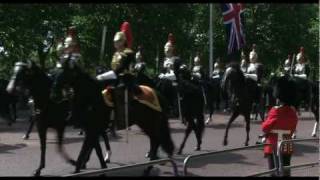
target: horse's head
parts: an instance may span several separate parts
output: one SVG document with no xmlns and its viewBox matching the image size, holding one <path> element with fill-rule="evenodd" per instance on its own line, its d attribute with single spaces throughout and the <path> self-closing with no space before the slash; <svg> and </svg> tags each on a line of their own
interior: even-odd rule
<svg viewBox="0 0 320 180">
<path fill-rule="evenodd" d="M 230 88 L 231 88 L 235 89 L 240 87 L 244 85 L 244 80 L 245 78 L 243 73 L 240 68 L 239 64 L 235 63 L 231 63 L 227 69 L 226 70 L 224 74 L 222 79 L 221 84 L 223 90 L 230 90 Z"/>
<path fill-rule="evenodd" d="M 64 96 L 63 97 L 63 93 L 66 88 L 73 87 L 76 81 L 79 76 L 79 68 L 76 61 L 73 59 L 71 55 L 67 54 L 60 59 L 60 65 L 55 74 L 54 81 L 52 86 L 51 95 L 50 95 L 53 100 L 57 101 L 61 101 L 61 100 Z"/>
<path fill-rule="evenodd" d="M 36 76 L 36 72 L 38 68 L 34 61 L 29 60 L 26 62 L 16 62 L 14 68 L 13 73 L 11 77 L 8 85 L 6 89 L 8 93 L 15 93 L 15 91 L 20 91 L 24 88 L 29 88 L 30 83 L 31 83 L 33 78 Z"/>
</svg>

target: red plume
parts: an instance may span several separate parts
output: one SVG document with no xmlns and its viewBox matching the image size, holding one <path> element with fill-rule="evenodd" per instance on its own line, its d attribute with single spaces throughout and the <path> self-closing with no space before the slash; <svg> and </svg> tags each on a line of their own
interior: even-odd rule
<svg viewBox="0 0 320 180">
<path fill-rule="evenodd" d="M 124 32 L 127 40 L 127 44 L 128 48 L 131 48 L 132 46 L 133 38 L 131 28 L 129 23 L 128 22 L 124 22 L 121 26 L 121 31 Z"/>
<path fill-rule="evenodd" d="M 174 37 L 172 33 L 169 33 L 168 38 L 168 43 L 169 41 L 172 45 L 176 42 L 175 41 Z"/>
<path fill-rule="evenodd" d="M 67 35 L 68 37 L 68 35 L 72 37 L 73 39 L 76 35 L 76 27 L 74 26 L 72 26 L 68 28 Z"/>
</svg>

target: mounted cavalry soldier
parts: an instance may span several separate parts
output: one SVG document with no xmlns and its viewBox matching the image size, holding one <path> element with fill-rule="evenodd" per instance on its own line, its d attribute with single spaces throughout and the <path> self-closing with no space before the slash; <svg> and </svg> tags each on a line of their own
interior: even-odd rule
<svg viewBox="0 0 320 180">
<path fill-rule="evenodd" d="M 241 62 L 240 67 L 242 72 L 245 73 L 246 73 L 248 68 L 248 64 L 246 58 L 246 57 L 243 51 L 241 53 Z"/>
<path fill-rule="evenodd" d="M 206 79 L 204 71 L 202 65 L 201 67 L 201 63 L 199 55 L 197 55 L 194 59 L 194 65 L 192 69 L 192 75 L 194 79 L 203 80 L 205 80 Z"/>
<path fill-rule="evenodd" d="M 288 57 L 285 61 L 282 72 L 280 73 L 283 75 L 289 75 L 291 73 L 292 67 L 291 68 L 292 64 L 292 58 L 290 54 L 288 54 Z"/>
<path fill-rule="evenodd" d="M 256 52 L 256 46 L 254 43 L 252 46 L 252 50 L 249 55 L 249 59 L 250 61 L 249 65 L 245 74 L 245 76 L 250 78 L 254 80 L 259 83 L 261 82 L 261 77 L 259 77 L 258 70 L 259 66 L 263 65 L 262 64 L 258 62 L 258 54 Z"/>
<path fill-rule="evenodd" d="M 139 73 L 143 73 L 145 72 L 146 64 L 143 60 L 142 51 L 142 50 L 141 46 L 138 47 L 138 51 L 135 55 L 135 57 L 136 63 L 134 67 L 134 71 L 138 73 L 139 75 Z"/>
<path fill-rule="evenodd" d="M 128 22 L 124 22 L 121 26 L 121 31 L 117 32 L 114 37 L 114 46 L 116 50 L 113 56 L 111 63 L 111 70 L 99 75 L 96 77 L 98 81 L 111 81 L 116 82 L 115 85 L 117 87 L 112 87 L 108 86 L 103 92 L 106 102 L 110 106 L 114 106 L 115 110 L 115 119 L 119 122 L 124 121 L 125 117 L 124 98 L 124 92 L 126 87 L 131 88 L 133 87 L 133 79 L 130 84 L 124 84 L 124 79 L 128 75 L 133 73 L 133 64 L 135 60 L 135 54 L 131 48 L 132 42 L 132 35 L 130 25 Z M 107 97 L 110 97 L 111 94 L 112 103 Z M 136 90 L 140 88 L 135 88 Z"/>
<path fill-rule="evenodd" d="M 297 55 L 296 60 L 297 60 L 297 64 L 295 65 L 294 72 L 294 76 L 297 77 L 305 79 L 307 79 L 309 75 L 310 71 L 309 65 L 306 62 L 306 58 L 304 52 L 304 48 L 302 47 L 301 46 L 300 51 Z"/>
<path fill-rule="evenodd" d="M 172 85 L 174 93 L 170 92 L 165 93 L 168 98 L 172 110 L 171 114 L 177 115 L 177 109 L 174 107 L 178 107 L 179 115 L 181 120 L 181 110 L 180 101 L 180 97 L 179 93 L 177 89 L 178 88 L 179 76 L 179 69 L 182 64 L 182 60 L 177 56 L 175 54 L 175 42 L 174 37 L 172 33 L 169 33 L 168 38 L 168 40 L 164 47 L 164 51 L 165 57 L 160 75 L 158 77 L 160 80 L 160 84 L 166 83 L 166 82 L 170 81 Z M 165 86 L 167 89 L 169 85 Z M 178 104 L 174 103 L 177 102 Z"/>
<path fill-rule="evenodd" d="M 171 32 L 168 36 L 168 41 L 165 45 L 164 47 L 165 59 L 163 65 L 163 74 L 162 72 L 159 76 L 160 79 L 168 79 L 174 81 L 176 81 L 178 77 L 179 69 L 182 63 L 180 58 L 179 57 L 175 55 L 175 48 L 174 44 L 175 42 L 174 37 L 172 33 Z"/>
<path fill-rule="evenodd" d="M 249 55 L 249 58 L 250 62 L 246 72 L 244 73 L 245 77 L 247 77 L 254 80 L 256 83 L 257 81 L 257 88 L 253 112 L 256 113 L 258 113 L 258 109 L 259 103 L 261 106 L 261 100 L 263 88 L 262 85 L 263 68 L 263 64 L 259 62 L 258 61 L 258 55 L 256 51 L 256 44 L 253 44 L 252 46 L 252 50 Z"/>
</svg>

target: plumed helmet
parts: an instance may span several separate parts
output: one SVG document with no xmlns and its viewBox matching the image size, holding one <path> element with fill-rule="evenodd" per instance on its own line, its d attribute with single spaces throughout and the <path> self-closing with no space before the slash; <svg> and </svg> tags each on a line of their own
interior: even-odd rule
<svg viewBox="0 0 320 180">
<path fill-rule="evenodd" d="M 251 61 L 257 61 L 258 57 L 258 56 L 255 49 L 256 49 L 255 43 L 254 45 L 253 43 L 252 50 L 249 55 L 250 62 Z"/>
<path fill-rule="evenodd" d="M 124 33 L 120 31 L 121 32 L 117 32 L 114 37 L 114 42 L 118 41 L 122 41 L 126 42 L 127 38 L 126 40 L 126 37 Z"/>
<path fill-rule="evenodd" d="M 288 59 L 286 59 L 285 64 L 285 66 L 290 66 L 290 60 Z"/>
<path fill-rule="evenodd" d="M 214 68 L 217 69 L 215 68 L 219 68 L 219 63 L 217 62 L 214 63 Z"/>
<path fill-rule="evenodd" d="M 175 41 L 174 37 L 172 33 L 169 33 L 168 37 L 168 41 L 167 42 L 165 45 L 165 47 L 172 46 L 170 47 L 174 47 Z"/>
<path fill-rule="evenodd" d="M 77 36 L 76 27 L 74 26 L 70 26 L 72 27 L 69 27 L 67 31 L 67 35 L 65 39 L 64 40 L 64 45 L 65 51 L 74 53 L 78 53 L 80 52 L 80 48 L 79 44 L 77 40 Z"/>
<path fill-rule="evenodd" d="M 123 22 L 120 29 L 125 35 L 127 46 L 129 48 L 133 47 L 132 46 L 133 38 L 130 24 L 128 24 L 130 23 L 126 21 L 124 22 Z"/>
<path fill-rule="evenodd" d="M 304 47 L 300 47 L 300 50 L 298 54 L 297 55 L 296 60 L 299 61 L 300 61 L 301 58 L 304 58 Z"/>
<path fill-rule="evenodd" d="M 241 51 L 241 58 L 244 59 L 245 59 L 246 56 L 245 55 L 244 51 Z"/>
<path fill-rule="evenodd" d="M 243 66 L 247 64 L 246 60 L 244 59 L 242 59 L 241 62 L 241 66 Z"/>
<path fill-rule="evenodd" d="M 196 56 L 194 59 L 194 63 L 200 63 L 200 59 L 199 56 Z"/>
<path fill-rule="evenodd" d="M 64 39 L 62 38 L 57 41 L 56 50 L 58 55 L 59 55 L 63 52 L 64 48 Z"/>
</svg>

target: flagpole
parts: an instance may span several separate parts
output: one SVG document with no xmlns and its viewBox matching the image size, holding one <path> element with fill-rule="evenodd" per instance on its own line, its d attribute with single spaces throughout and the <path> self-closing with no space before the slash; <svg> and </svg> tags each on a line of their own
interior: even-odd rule
<svg viewBox="0 0 320 180">
<path fill-rule="evenodd" d="M 209 32 L 209 54 L 210 52 L 209 57 L 210 57 L 209 60 L 209 73 L 210 77 L 211 77 L 213 69 L 213 34 L 212 30 L 213 32 L 213 26 L 212 28 L 213 24 L 212 21 L 213 21 L 212 19 L 213 5 L 214 4 L 210 3 L 210 21 L 209 25 L 210 23 Z"/>
</svg>

